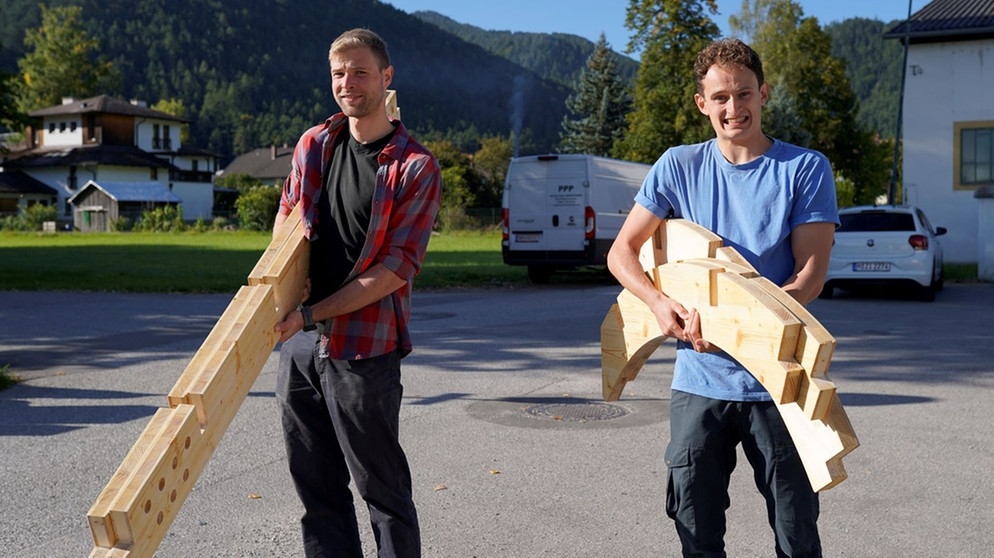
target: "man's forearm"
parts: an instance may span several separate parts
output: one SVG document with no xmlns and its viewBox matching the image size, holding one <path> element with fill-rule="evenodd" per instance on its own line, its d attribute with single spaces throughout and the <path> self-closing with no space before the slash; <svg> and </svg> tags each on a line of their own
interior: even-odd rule
<svg viewBox="0 0 994 558">
<path fill-rule="evenodd" d="M 358 310 L 389 295 L 404 285 L 406 281 L 381 264 L 375 264 L 360 276 L 345 285 L 333 294 L 313 305 L 312 313 L 314 321 L 321 321 Z"/>
</svg>

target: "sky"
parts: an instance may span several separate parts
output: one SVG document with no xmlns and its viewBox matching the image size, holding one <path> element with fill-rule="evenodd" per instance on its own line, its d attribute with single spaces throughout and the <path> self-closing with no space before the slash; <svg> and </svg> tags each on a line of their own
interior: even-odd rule
<svg viewBox="0 0 994 558">
<path fill-rule="evenodd" d="M 470 0 L 381 0 L 400 10 L 409 13 L 422 10 L 435 11 L 458 22 L 475 26 L 486 30 L 576 34 L 596 42 L 603 32 L 611 49 L 623 53 L 630 38 L 630 31 L 625 28 L 625 12 L 630 0 L 591 0 L 587 2 L 572 0 L 504 0 L 492 1 Z M 909 0 L 799 0 L 805 15 L 817 17 L 822 26 L 853 17 L 876 19 L 886 22 L 907 18 Z M 740 11 L 742 0 L 718 0 L 719 13 L 714 18 L 725 35 L 728 31 L 727 17 Z M 911 0 L 912 14 L 928 4 L 928 0 Z"/>
</svg>

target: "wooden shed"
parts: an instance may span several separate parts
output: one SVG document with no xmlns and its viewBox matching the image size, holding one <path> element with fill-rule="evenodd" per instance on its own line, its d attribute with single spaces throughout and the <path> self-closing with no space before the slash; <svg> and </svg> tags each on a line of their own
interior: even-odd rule
<svg viewBox="0 0 994 558">
<path fill-rule="evenodd" d="M 103 232 L 111 230 L 111 224 L 122 218 L 127 218 L 133 223 L 139 220 L 145 212 L 167 205 L 177 206 L 181 203 L 181 199 L 160 182 L 112 182 L 91 180 L 68 200 L 73 208 L 73 223 L 76 230 L 87 232 Z"/>
</svg>

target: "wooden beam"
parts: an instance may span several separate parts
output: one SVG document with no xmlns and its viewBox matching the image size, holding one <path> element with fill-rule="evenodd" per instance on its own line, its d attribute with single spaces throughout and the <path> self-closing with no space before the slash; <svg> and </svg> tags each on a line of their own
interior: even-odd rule
<svg viewBox="0 0 994 558">
<path fill-rule="evenodd" d="M 247 278 L 247 285 L 240 288 L 167 396 L 168 408 L 157 411 L 89 510 L 87 517 L 94 543 L 91 558 L 151 557 L 165 536 L 171 523 L 227 429 L 278 341 L 274 326 L 301 302 L 309 269 L 310 244 L 305 238 L 299 204 L 278 230 Z M 388 90 L 385 102 L 389 117 L 400 119 L 396 90 Z"/>
<path fill-rule="evenodd" d="M 814 491 L 829 489 L 847 477 L 841 459 L 860 445 L 827 373 L 836 342 L 834 338 L 801 304 L 756 271 L 735 249 L 721 245 L 720 237 L 686 220 L 666 220 L 641 249 L 640 262 L 655 287 L 688 308 L 696 308 L 701 318 L 702 336 L 732 356 L 757 378 L 774 399 L 798 449 Z M 603 396 L 610 401 L 619 399 L 626 383 L 636 378 L 642 366 L 664 339 L 657 321 L 648 307 L 628 291 L 623 290 L 601 325 Z"/>
<path fill-rule="evenodd" d="M 87 514 L 94 545 L 91 557 L 151 557 L 168 531 L 169 527 L 248 393 L 279 339 L 272 327 L 301 301 L 307 269 L 308 244 L 303 235 L 299 214 L 296 210 L 276 234 L 254 270 L 246 286 L 240 288 L 167 396 L 168 408 L 157 411 Z"/>
</svg>

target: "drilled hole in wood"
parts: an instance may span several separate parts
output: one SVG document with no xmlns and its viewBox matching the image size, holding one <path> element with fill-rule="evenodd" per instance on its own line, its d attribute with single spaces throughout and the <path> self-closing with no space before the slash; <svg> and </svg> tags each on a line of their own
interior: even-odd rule
<svg viewBox="0 0 994 558">
<path fill-rule="evenodd" d="M 189 478 L 189 469 L 185 469 L 182 476 L 183 480 L 183 481 L 187 481 Z"/>
<path fill-rule="evenodd" d="M 160 491 L 164 490 L 165 484 L 165 480 L 164 478 L 160 478 L 158 484 L 158 490 Z"/>
<path fill-rule="evenodd" d="M 161 525 L 163 521 L 164 517 L 164 516 L 163 512 L 160 511 L 157 515 L 156 520 L 157 524 Z"/>
<path fill-rule="evenodd" d="M 149 513 L 151 509 L 152 504 L 150 500 L 146 500 L 144 504 L 143 509 L 145 513 Z"/>
<path fill-rule="evenodd" d="M 177 469 L 178 465 L 178 456 L 174 456 L 174 457 L 172 461 L 171 466 L 173 470 Z"/>
<path fill-rule="evenodd" d="M 189 436 L 185 438 L 184 449 L 189 449 L 191 445 L 191 439 Z"/>
<path fill-rule="evenodd" d="M 175 502 L 175 501 L 177 497 L 177 493 L 175 489 L 171 491 L 169 497 L 170 502 Z"/>
</svg>

